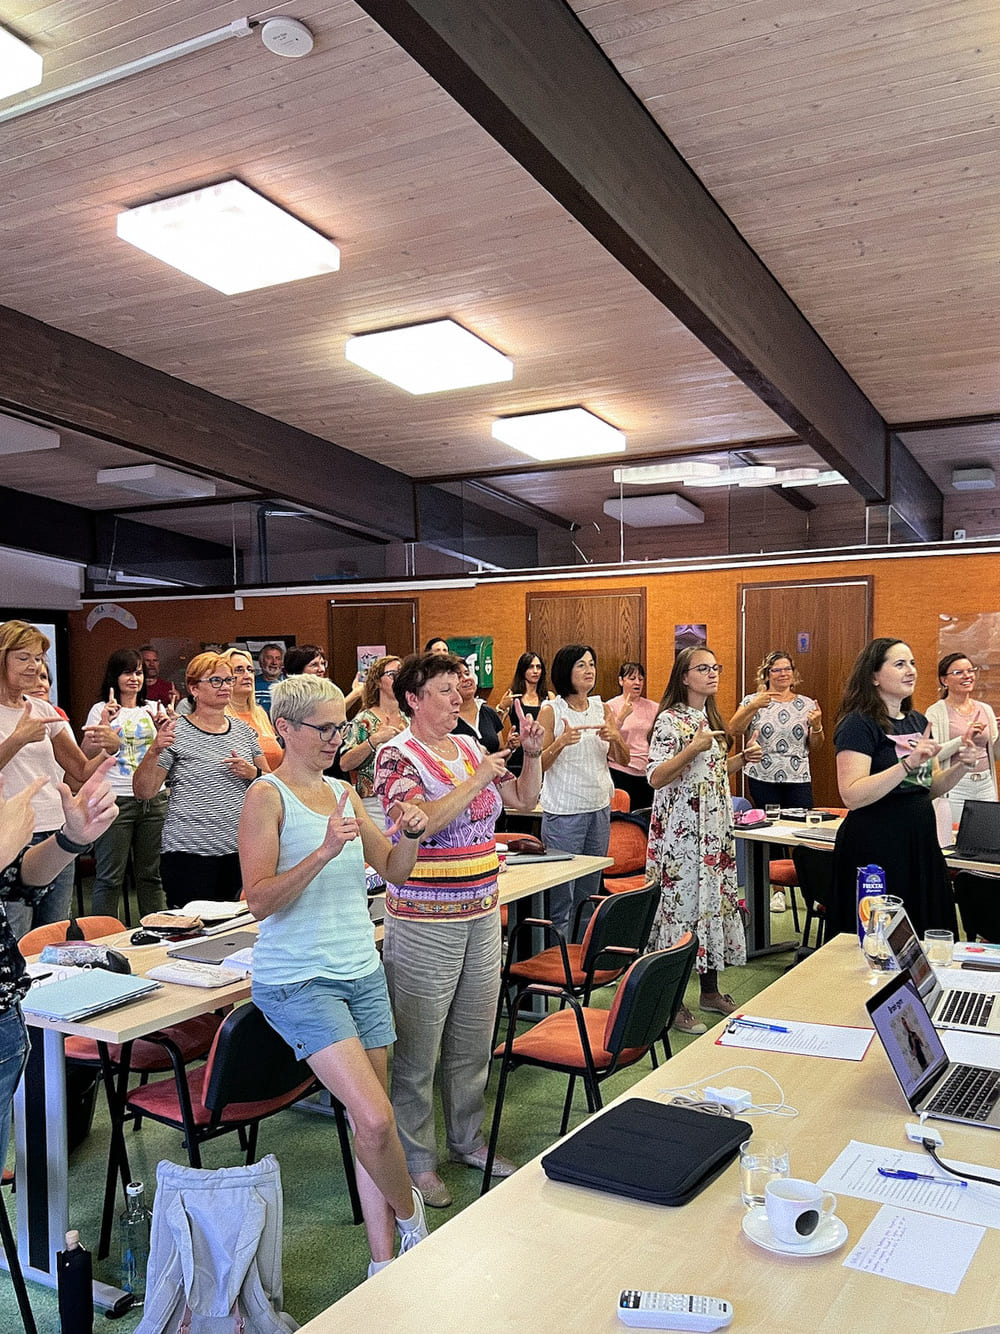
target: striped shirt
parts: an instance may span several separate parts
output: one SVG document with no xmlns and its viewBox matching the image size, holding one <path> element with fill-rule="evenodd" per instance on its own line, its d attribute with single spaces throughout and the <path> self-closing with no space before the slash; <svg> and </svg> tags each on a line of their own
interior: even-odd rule
<svg viewBox="0 0 1000 1334">
<path fill-rule="evenodd" d="M 162 836 L 162 852 L 184 852 L 205 856 L 221 856 L 236 852 L 239 820 L 249 781 L 233 775 L 224 761 L 235 754 L 254 763 L 262 751 L 256 732 L 237 719 L 227 718 L 227 730 L 219 734 L 204 732 L 186 715 L 178 720 L 174 743 L 160 754 L 156 765 L 166 772 L 169 800 Z"/>
</svg>

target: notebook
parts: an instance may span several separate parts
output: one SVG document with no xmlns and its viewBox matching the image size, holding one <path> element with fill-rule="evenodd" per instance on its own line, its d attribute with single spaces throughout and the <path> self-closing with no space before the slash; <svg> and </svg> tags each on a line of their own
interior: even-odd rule
<svg viewBox="0 0 1000 1334">
<path fill-rule="evenodd" d="M 866 1007 L 904 1095 L 912 1111 L 929 1117 L 1000 1130 L 1000 1069 L 960 1064 L 950 1061 L 911 975 L 905 970 L 894 976 L 888 984 L 866 1002 Z"/>
<path fill-rule="evenodd" d="M 946 990 L 942 988 L 911 923 L 905 908 L 899 908 L 891 920 L 886 934 L 888 945 L 898 968 L 908 970 L 936 1028 L 1000 1034 L 1000 996 L 979 990 L 950 987 Z M 1000 994 L 1000 977 L 996 989 Z"/>
<path fill-rule="evenodd" d="M 158 989 L 160 983 L 143 977 L 115 973 L 102 969 L 84 968 L 76 975 L 51 982 L 41 982 L 33 985 L 22 1002 L 22 1009 L 26 1014 L 54 1020 L 76 1021 L 118 1006 Z"/>
<path fill-rule="evenodd" d="M 963 806 L 954 852 L 954 856 L 965 859 L 1000 864 L 1000 802 L 966 800 Z"/>
<path fill-rule="evenodd" d="M 255 933 L 247 932 L 237 932 L 231 934 L 184 942 L 168 949 L 167 953 L 170 958 L 185 959 L 207 964 L 222 964 L 232 953 L 254 944 L 257 938 Z"/>
</svg>

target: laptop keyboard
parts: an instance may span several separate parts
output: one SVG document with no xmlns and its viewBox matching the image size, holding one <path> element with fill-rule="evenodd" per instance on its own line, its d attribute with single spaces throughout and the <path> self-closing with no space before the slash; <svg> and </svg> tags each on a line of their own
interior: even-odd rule
<svg viewBox="0 0 1000 1334">
<path fill-rule="evenodd" d="M 945 1000 L 938 1018 L 938 1023 L 955 1023 L 983 1028 L 988 1026 L 997 996 L 959 990 L 949 990 L 946 994 Z"/>
<path fill-rule="evenodd" d="M 1000 1096 L 1000 1071 L 960 1065 L 954 1068 L 924 1110 L 942 1115 L 958 1116 L 972 1121 L 986 1121 Z"/>
</svg>

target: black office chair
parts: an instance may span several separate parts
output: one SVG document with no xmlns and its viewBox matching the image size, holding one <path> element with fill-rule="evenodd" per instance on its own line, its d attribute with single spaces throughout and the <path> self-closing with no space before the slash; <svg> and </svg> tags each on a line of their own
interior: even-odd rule
<svg viewBox="0 0 1000 1334">
<path fill-rule="evenodd" d="M 834 902 L 835 886 L 834 867 L 835 859 L 831 852 L 805 846 L 796 846 L 791 852 L 798 879 L 798 885 L 806 906 L 802 943 L 803 947 L 808 947 L 811 924 L 816 921 L 816 949 L 824 943 L 826 931 L 828 907 Z"/>
<path fill-rule="evenodd" d="M 532 984 L 524 993 L 559 998 L 567 1007 L 549 1015 L 517 1037 L 515 1013 L 510 1014 L 505 1043 L 493 1053 L 501 1059 L 500 1076 L 484 1171 L 482 1195 L 489 1189 L 508 1077 L 516 1066 L 531 1065 L 567 1074 L 568 1087 L 559 1134 L 566 1134 L 577 1077 L 583 1078 L 589 1111 L 593 1112 L 603 1107 L 599 1084 L 617 1071 L 640 1061 L 669 1028 L 680 1006 L 697 952 L 697 936 L 689 931 L 671 949 L 649 953 L 633 963 L 621 981 L 610 1011 L 583 1006 L 576 996 L 562 988 Z"/>
</svg>

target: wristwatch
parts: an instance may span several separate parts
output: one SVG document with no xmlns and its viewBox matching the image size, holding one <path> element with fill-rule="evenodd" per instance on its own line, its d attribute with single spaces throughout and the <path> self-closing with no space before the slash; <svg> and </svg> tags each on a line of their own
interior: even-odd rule
<svg viewBox="0 0 1000 1334">
<path fill-rule="evenodd" d="M 81 844 L 73 841 L 65 834 L 65 827 L 61 827 L 54 835 L 56 843 L 63 851 L 76 855 L 82 855 L 90 852 L 93 846 L 92 842 Z"/>
</svg>

